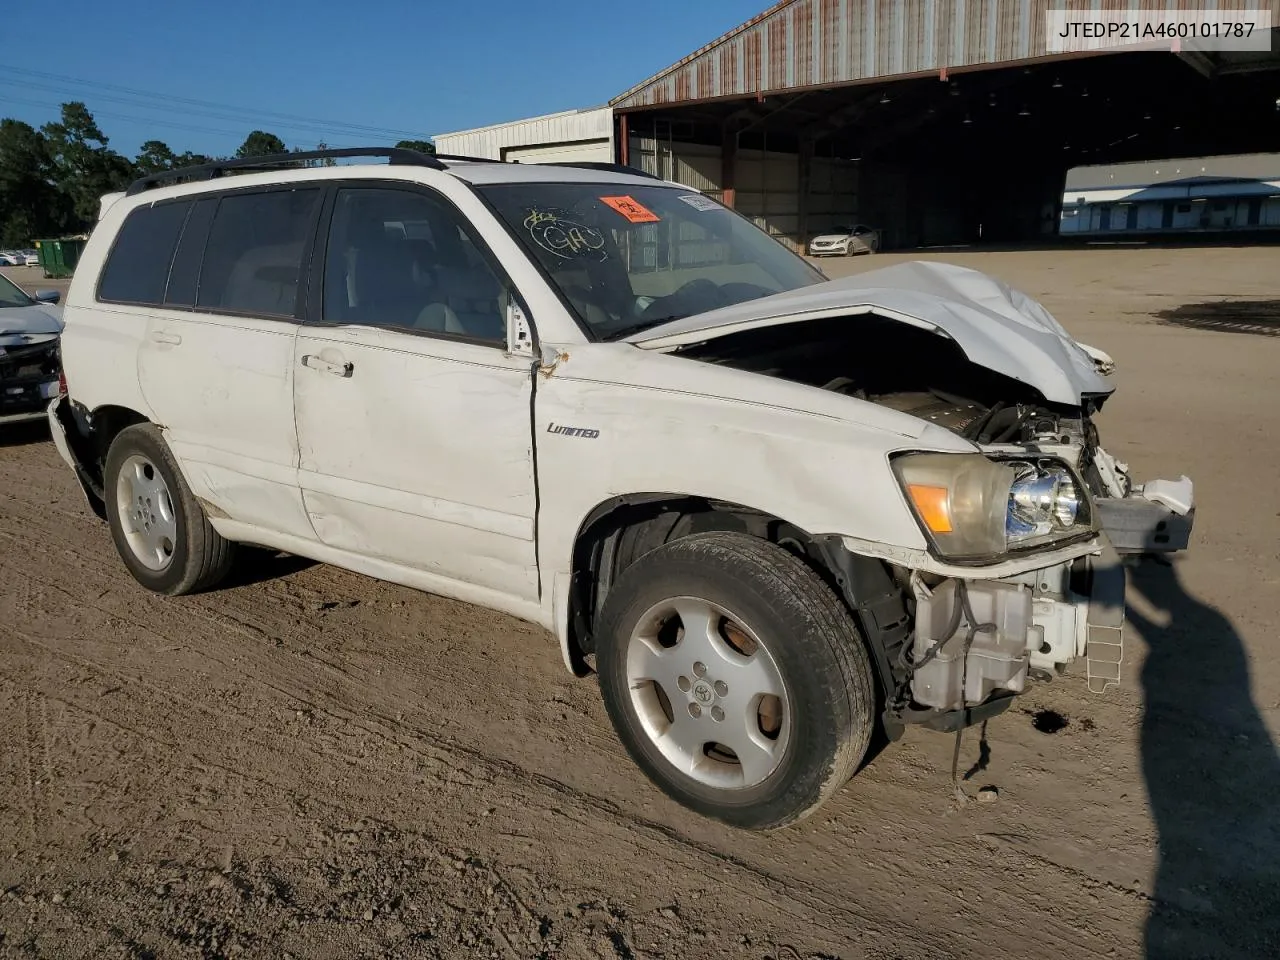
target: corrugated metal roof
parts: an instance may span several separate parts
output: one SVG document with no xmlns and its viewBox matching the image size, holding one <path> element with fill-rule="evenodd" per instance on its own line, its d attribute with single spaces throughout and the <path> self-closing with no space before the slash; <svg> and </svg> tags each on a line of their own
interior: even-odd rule
<svg viewBox="0 0 1280 960">
<path fill-rule="evenodd" d="M 594 140 L 613 140 L 613 109 L 605 106 L 563 112 L 432 136 L 438 152 L 501 160 L 503 148 L 558 143 L 571 143 Z"/>
<path fill-rule="evenodd" d="M 746 96 L 930 72 L 946 67 L 968 67 L 1046 57 L 1046 12 L 1051 0 L 785 0 L 610 101 L 616 110 L 626 110 L 693 101 Z M 1220 0 L 1223 8 L 1280 6 L 1275 0 Z M 1099 0 L 1055 0 L 1054 5 L 1085 11 L 1097 6 Z M 1179 9 L 1186 0 L 1146 0 L 1140 6 Z"/>
</svg>

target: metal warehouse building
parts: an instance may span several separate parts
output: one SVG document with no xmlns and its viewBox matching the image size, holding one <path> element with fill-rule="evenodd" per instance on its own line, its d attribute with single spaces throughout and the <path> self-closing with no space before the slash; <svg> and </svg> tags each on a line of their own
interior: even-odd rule
<svg viewBox="0 0 1280 960">
<path fill-rule="evenodd" d="M 1068 174 L 1062 209 L 1061 233 L 1066 234 L 1119 236 L 1193 232 L 1214 233 L 1280 229 L 1280 154 L 1266 154 L 1198 160 L 1190 163 L 1178 160 L 1077 168 Z"/>
<path fill-rule="evenodd" d="M 439 153 L 499 160 L 527 162 L 612 162 L 615 158 L 615 134 L 614 113 L 610 106 L 570 111 L 435 136 L 434 142 Z"/>
<path fill-rule="evenodd" d="M 514 159 L 523 150 L 599 150 L 608 138 L 613 159 L 704 190 L 753 218 L 777 237 L 796 246 L 835 223 L 857 220 L 881 228 L 884 246 L 1023 241 L 1057 233 L 1067 170 L 1082 165 L 1280 149 L 1280 44 L 1273 29 L 1270 52 L 1183 52 L 1129 50 L 1051 56 L 1046 47 L 1047 0 L 785 0 L 610 101 L 606 110 L 560 115 L 436 138 L 441 151 Z M 600 116 L 612 132 L 577 138 L 565 117 Z M 1280 23 L 1280 0 L 1221 0 L 1223 9 L 1269 7 Z M 515 131 L 557 125 L 526 139 Z M 1096 4 L 1069 1 L 1066 6 L 1086 11 Z"/>
</svg>

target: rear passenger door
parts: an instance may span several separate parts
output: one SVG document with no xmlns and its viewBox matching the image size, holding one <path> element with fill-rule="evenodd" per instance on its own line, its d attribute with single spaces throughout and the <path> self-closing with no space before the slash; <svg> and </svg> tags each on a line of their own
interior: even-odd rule
<svg viewBox="0 0 1280 960">
<path fill-rule="evenodd" d="M 293 342 L 298 323 L 299 291 L 321 204 L 320 186 L 232 191 L 191 202 L 164 286 L 162 308 L 152 311 L 138 361 L 141 389 L 184 468 L 194 493 L 237 521 L 299 537 L 315 539 L 297 484 L 298 449 L 293 417 Z"/>
<path fill-rule="evenodd" d="M 308 320 L 296 339 L 294 363 L 295 414 L 300 450 L 299 478 L 308 515 L 319 538 L 328 546 L 437 575 L 441 592 L 492 604 L 497 593 L 523 602 L 538 599 L 534 530 L 535 499 L 531 425 L 532 357 L 507 353 L 506 314 L 512 287 L 459 212 L 448 201 L 426 188 L 366 183 L 337 186 L 313 263 Z"/>
</svg>

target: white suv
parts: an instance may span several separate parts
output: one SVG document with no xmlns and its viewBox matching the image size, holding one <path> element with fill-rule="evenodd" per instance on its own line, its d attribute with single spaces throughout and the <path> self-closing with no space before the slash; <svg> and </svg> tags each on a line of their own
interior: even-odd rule
<svg viewBox="0 0 1280 960">
<path fill-rule="evenodd" d="M 596 672 L 615 730 L 637 763 L 668 794 L 697 811 L 749 829 L 781 826 L 808 814 L 855 773 L 877 726 L 894 739 L 909 722 L 954 732 L 1002 711 L 1033 677 L 1047 678 L 1082 657 L 1095 688 L 1118 680 L 1125 580 L 1116 553 L 1182 550 L 1193 522 L 1190 480 L 1134 485 L 1099 445 L 1092 417 L 1113 390 L 1107 357 L 1074 341 L 1040 305 L 985 275 L 945 264 L 906 263 L 834 283 L 741 217 L 704 195 L 621 167 L 507 164 L 373 149 L 323 154 L 387 156 L 391 162 L 304 168 L 308 155 L 229 162 L 149 177 L 105 201 L 67 296 L 63 356 L 70 393 L 49 408 L 55 440 L 137 581 L 168 595 L 213 587 L 230 568 L 238 544 L 262 545 L 512 614 L 547 627 L 574 673 Z"/>
</svg>

